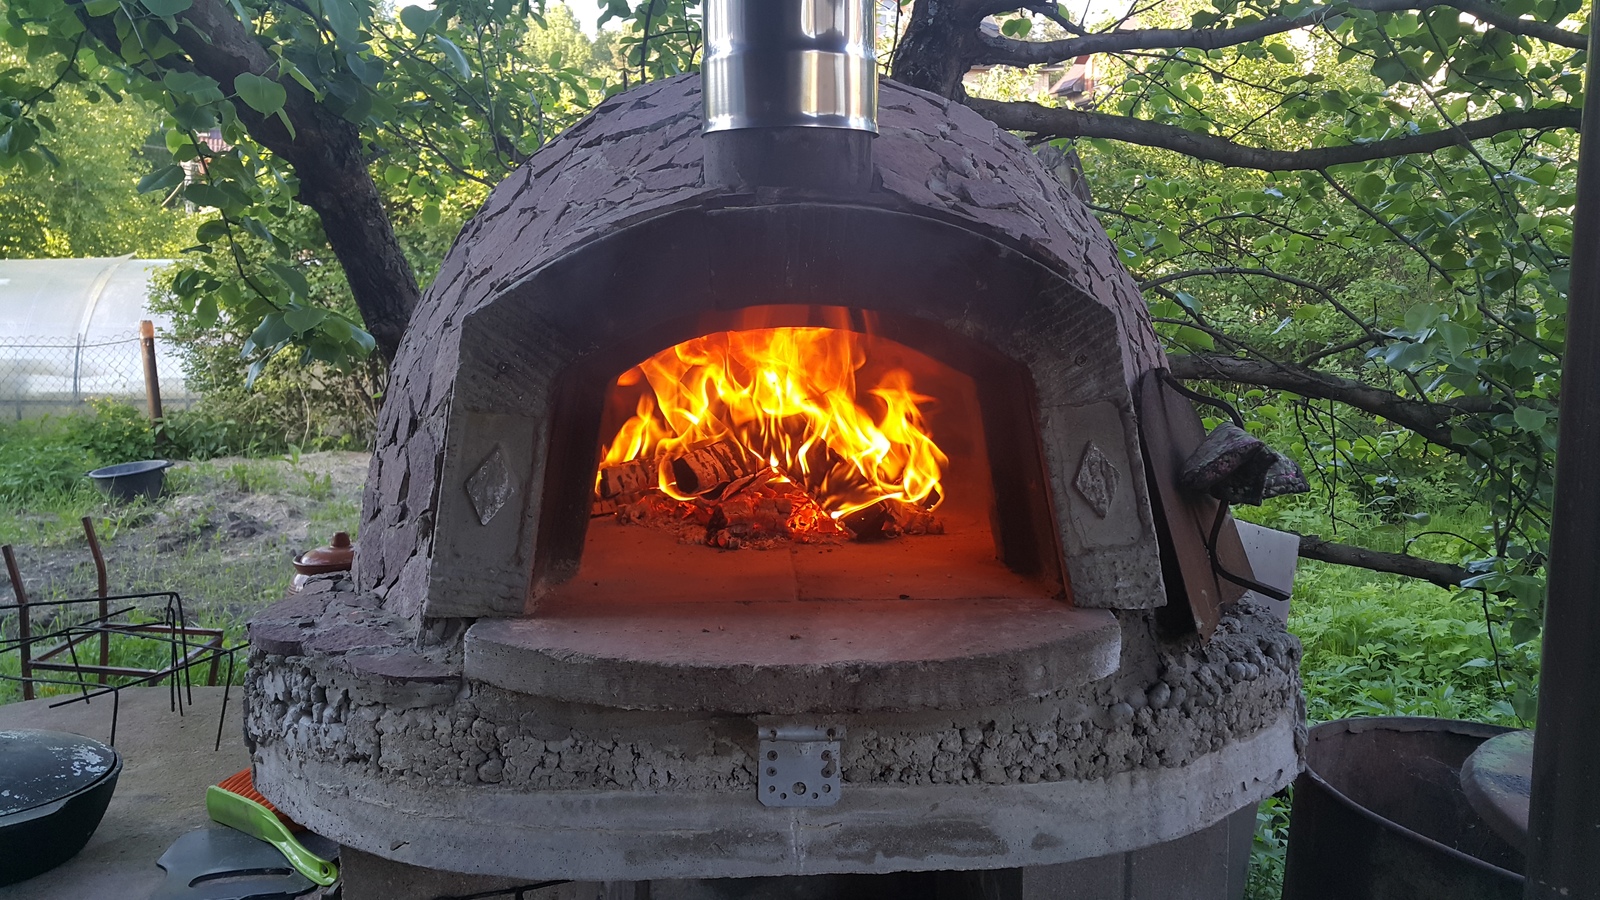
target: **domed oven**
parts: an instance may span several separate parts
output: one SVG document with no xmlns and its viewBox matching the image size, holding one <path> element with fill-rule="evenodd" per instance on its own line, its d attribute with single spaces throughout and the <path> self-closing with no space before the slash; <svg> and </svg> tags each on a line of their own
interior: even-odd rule
<svg viewBox="0 0 1600 900">
<path fill-rule="evenodd" d="M 1137 289 L 1089 212 L 1016 140 L 962 106 L 872 76 L 869 8 L 783 2 L 707 24 L 706 98 L 698 75 L 650 84 L 612 98 L 510 175 L 463 231 L 415 315 L 390 377 L 351 576 L 319 579 L 254 621 L 247 722 L 260 790 L 296 819 L 365 855 L 430 869 L 524 879 L 636 880 L 1033 867 L 1125 856 L 1213 828 L 1294 778 L 1302 722 L 1295 641 L 1214 574 L 1212 555 L 1249 574 L 1230 521 L 1208 550 L 1215 505 L 1176 490 L 1175 469 L 1199 438 L 1199 417 L 1158 375 L 1166 364 Z M 764 38 L 802 61 L 748 58 Z M 802 81 L 811 93 L 768 103 Z"/>
</svg>

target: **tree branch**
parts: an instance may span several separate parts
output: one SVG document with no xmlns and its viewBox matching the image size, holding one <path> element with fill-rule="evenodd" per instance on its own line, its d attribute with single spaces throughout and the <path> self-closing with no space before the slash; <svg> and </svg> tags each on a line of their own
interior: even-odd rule
<svg viewBox="0 0 1600 900">
<path fill-rule="evenodd" d="M 1228 166 L 1269 171 L 1321 170 L 1328 167 L 1415 154 L 1423 154 L 1509 131 L 1532 129 L 1580 128 L 1581 109 L 1568 106 L 1506 112 L 1459 124 L 1456 128 L 1346 145 L 1289 150 L 1259 148 L 1170 125 L 1116 115 L 1044 106 L 1031 102 L 1006 102 L 969 98 L 965 104 L 1007 130 L 1059 137 L 1102 138 L 1161 148 Z"/>
<path fill-rule="evenodd" d="M 332 250 L 342 266 L 358 308 L 384 359 L 391 360 L 420 294 L 414 274 L 394 234 L 390 219 L 364 160 L 358 128 L 321 104 L 294 80 L 280 80 L 286 94 L 284 112 L 294 124 L 293 136 L 278 118 L 263 116 L 236 97 L 231 103 L 253 139 L 292 166 L 300 183 L 297 200 L 317 212 Z M 216 80 L 224 93 L 232 92 L 237 76 L 246 73 L 270 77 L 276 62 L 221 0 L 194 0 L 173 36 L 193 70 Z M 81 16 L 88 30 L 114 51 L 121 45 L 111 18 Z"/>
<path fill-rule="evenodd" d="M 296 126 L 294 136 L 277 119 L 262 116 L 239 100 L 233 105 L 252 136 L 294 168 L 300 184 L 298 200 L 317 212 L 333 251 L 340 262 L 366 326 L 386 360 L 393 357 L 420 294 L 415 276 L 394 234 L 390 220 L 365 162 L 358 128 L 320 103 L 295 81 L 285 79 L 285 111 Z M 200 71 L 217 80 L 227 90 L 244 71 L 266 76 L 276 63 L 221 0 L 195 0 L 174 38 Z"/>
<path fill-rule="evenodd" d="M 1422 579 L 1444 588 L 1456 587 L 1472 573 L 1463 567 L 1399 553 L 1380 551 L 1325 540 L 1316 535 L 1300 535 L 1299 555 L 1303 558 Z"/>
<path fill-rule="evenodd" d="M 1363 383 L 1286 363 L 1276 363 L 1217 354 L 1181 354 L 1168 357 L 1173 374 L 1185 379 L 1240 383 L 1286 391 L 1308 398 L 1333 400 L 1409 429 L 1430 442 L 1455 452 L 1465 454 L 1467 450 L 1453 440 L 1451 422 L 1457 416 L 1486 412 L 1493 408 L 1495 402 L 1489 397 L 1465 397 L 1443 402 L 1433 402 L 1408 398 Z"/>
<path fill-rule="evenodd" d="M 1261 20 L 1225 28 L 1155 29 L 1116 30 L 1052 41 L 1030 41 L 980 34 L 973 63 L 1024 66 L 1053 63 L 1088 54 L 1180 48 L 1211 50 L 1260 40 L 1269 36 L 1319 25 L 1327 19 L 1342 14 L 1342 8 L 1323 6 L 1294 17 L 1271 16 Z M 1350 0 L 1348 7 L 1377 12 L 1420 12 L 1437 7 L 1448 7 L 1466 13 L 1498 29 L 1574 49 L 1586 48 L 1588 36 L 1559 28 L 1555 24 L 1520 18 L 1488 0 Z"/>
</svg>

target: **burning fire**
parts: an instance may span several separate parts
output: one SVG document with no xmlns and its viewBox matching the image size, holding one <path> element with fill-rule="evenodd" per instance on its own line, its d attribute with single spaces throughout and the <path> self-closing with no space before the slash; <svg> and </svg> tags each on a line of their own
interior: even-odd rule
<svg viewBox="0 0 1600 900">
<path fill-rule="evenodd" d="M 627 387 L 645 379 L 650 389 L 604 451 L 600 472 L 638 460 L 654 466 L 655 486 L 674 499 L 687 502 L 711 487 L 757 471 L 774 471 L 799 486 L 835 520 L 888 499 L 931 509 L 939 503 L 941 469 L 949 462 L 929 434 L 919 405 L 933 399 L 913 392 L 911 374 L 901 369 L 890 370 L 868 392 L 882 412 L 875 416 L 859 403 L 856 373 L 865 363 L 865 352 L 855 332 L 825 328 L 774 328 L 710 334 L 662 351 L 619 377 L 618 384 Z"/>
</svg>

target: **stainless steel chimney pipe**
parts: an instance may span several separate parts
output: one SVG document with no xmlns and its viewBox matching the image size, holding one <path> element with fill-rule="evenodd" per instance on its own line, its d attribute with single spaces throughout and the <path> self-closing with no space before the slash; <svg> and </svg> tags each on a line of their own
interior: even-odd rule
<svg viewBox="0 0 1600 900">
<path fill-rule="evenodd" d="M 877 95 L 874 12 L 872 0 L 706 0 L 704 11 L 705 42 L 702 69 L 704 78 L 705 132 L 786 126 L 839 128 L 876 133 Z"/>
<path fill-rule="evenodd" d="M 873 0 L 705 0 L 703 74 L 707 180 L 733 188 L 786 187 L 852 192 L 866 189 L 871 179 L 870 140 L 877 130 L 877 81 L 875 47 L 875 10 Z"/>
</svg>

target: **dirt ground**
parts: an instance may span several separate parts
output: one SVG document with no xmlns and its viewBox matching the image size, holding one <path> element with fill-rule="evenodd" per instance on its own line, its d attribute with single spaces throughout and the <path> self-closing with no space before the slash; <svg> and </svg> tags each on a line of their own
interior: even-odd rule
<svg viewBox="0 0 1600 900">
<path fill-rule="evenodd" d="M 290 562 L 299 552 L 329 543 L 335 531 L 355 531 L 370 454 L 355 452 L 325 452 L 275 459 L 222 458 L 202 463 L 179 463 L 167 472 L 166 488 L 159 501 L 121 506 L 100 503 L 92 513 L 109 569 L 108 588 L 114 594 L 177 590 L 190 614 L 199 624 L 237 626 L 254 610 L 283 596 L 294 573 Z M 32 600 L 64 599 L 93 596 L 96 578 L 86 539 L 76 521 L 49 522 L 40 544 L 16 546 L 19 568 Z"/>
</svg>

